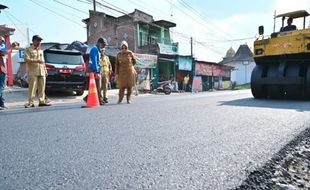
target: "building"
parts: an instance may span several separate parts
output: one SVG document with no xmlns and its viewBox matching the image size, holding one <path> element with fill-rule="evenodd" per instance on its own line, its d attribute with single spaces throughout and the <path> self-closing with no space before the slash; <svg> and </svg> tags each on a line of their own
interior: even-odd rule
<svg viewBox="0 0 310 190">
<path fill-rule="evenodd" d="M 197 81 L 201 81 L 201 89 L 202 91 L 206 91 L 210 89 L 210 88 L 223 89 L 228 89 L 228 85 L 226 88 L 223 82 L 226 81 L 230 81 L 231 67 L 226 65 L 221 65 L 217 63 L 204 61 L 195 60 L 195 77 Z"/>
<path fill-rule="evenodd" d="M 229 66 L 233 68 L 231 72 L 231 80 L 232 82 L 236 82 L 236 84 L 243 84 L 250 83 L 252 70 L 254 69 L 255 65 L 253 54 L 247 44 L 244 45 L 240 45 L 236 53 L 233 52 L 235 51 L 231 48 L 227 51 L 226 55 L 223 59 L 219 64 Z"/>
<path fill-rule="evenodd" d="M 176 77 L 176 66 L 178 50 L 177 44 L 172 43 L 170 36 L 170 28 L 176 26 L 176 24 L 169 21 L 161 20 L 155 21 L 153 16 L 136 9 L 133 12 L 119 17 L 115 17 L 101 12 L 97 12 L 90 10 L 89 14 L 90 14 L 89 18 L 82 20 L 87 26 L 87 43 L 90 45 L 95 44 L 99 37 L 103 37 L 107 38 L 109 44 L 108 48 L 114 47 L 114 49 L 118 49 L 122 41 L 125 40 L 129 43 L 129 49 L 135 52 L 140 62 L 137 66 L 138 78 L 146 80 L 153 78 L 155 86 L 159 80 L 168 80 L 172 75 Z M 114 63 L 113 56 L 106 53 L 111 56 L 112 66 Z"/>
</svg>

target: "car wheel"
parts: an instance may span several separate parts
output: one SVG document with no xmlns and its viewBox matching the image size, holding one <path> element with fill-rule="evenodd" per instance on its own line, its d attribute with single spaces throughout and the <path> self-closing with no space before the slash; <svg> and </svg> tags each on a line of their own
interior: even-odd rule
<svg viewBox="0 0 310 190">
<path fill-rule="evenodd" d="M 77 90 L 76 93 L 77 96 L 80 96 L 84 94 L 84 90 Z"/>
</svg>

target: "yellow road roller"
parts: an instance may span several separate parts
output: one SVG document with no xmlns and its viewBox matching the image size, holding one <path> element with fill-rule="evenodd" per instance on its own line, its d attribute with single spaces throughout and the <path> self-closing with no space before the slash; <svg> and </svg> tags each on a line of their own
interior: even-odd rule
<svg viewBox="0 0 310 190">
<path fill-rule="evenodd" d="M 281 18 L 282 20 L 282 28 L 277 32 L 274 31 L 268 38 L 264 39 L 264 26 L 259 26 L 259 36 L 254 42 L 254 58 L 256 65 L 252 72 L 251 79 L 251 90 L 254 97 L 260 99 L 310 99 L 310 26 L 306 23 L 306 19 L 309 15 L 308 11 L 302 10 L 290 12 L 284 14 L 276 15 L 274 20 Z M 299 28 L 291 23 L 303 19 L 303 26 Z"/>
</svg>

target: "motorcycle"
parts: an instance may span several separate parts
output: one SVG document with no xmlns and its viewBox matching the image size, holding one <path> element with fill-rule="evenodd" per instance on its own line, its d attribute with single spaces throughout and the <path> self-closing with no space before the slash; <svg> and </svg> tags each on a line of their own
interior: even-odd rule
<svg viewBox="0 0 310 190">
<path fill-rule="evenodd" d="M 150 86 L 151 88 L 151 92 L 158 93 L 158 92 L 162 92 L 167 95 L 170 95 L 172 91 L 171 81 L 170 80 L 166 81 L 158 82 L 157 85 L 156 89 L 153 85 L 153 80 L 155 79 L 153 79 L 149 82 L 151 82 Z"/>
</svg>

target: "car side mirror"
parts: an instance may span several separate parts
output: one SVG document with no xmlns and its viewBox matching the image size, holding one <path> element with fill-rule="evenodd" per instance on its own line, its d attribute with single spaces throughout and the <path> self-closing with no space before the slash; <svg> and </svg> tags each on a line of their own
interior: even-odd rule
<svg viewBox="0 0 310 190">
<path fill-rule="evenodd" d="M 263 35 L 264 33 L 264 26 L 259 26 L 258 31 L 259 31 L 259 35 Z"/>
</svg>

